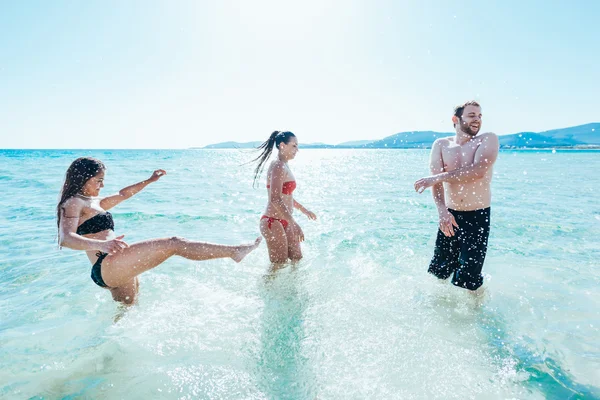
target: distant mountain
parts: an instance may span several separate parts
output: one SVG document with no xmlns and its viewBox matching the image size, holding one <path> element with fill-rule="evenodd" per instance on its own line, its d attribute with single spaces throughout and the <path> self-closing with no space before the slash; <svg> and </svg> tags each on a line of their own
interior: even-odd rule
<svg viewBox="0 0 600 400">
<path fill-rule="evenodd" d="M 583 125 L 546 131 L 537 133 L 533 132 L 523 132 L 499 136 L 500 146 L 504 148 L 541 148 L 564 147 L 579 147 L 600 146 L 600 123 L 590 123 Z M 379 149 L 386 148 L 391 149 L 429 148 L 436 139 L 442 137 L 454 136 L 454 132 L 413 131 L 397 133 L 379 140 L 371 141 L 367 140 L 346 142 L 335 145 L 320 143 L 300 144 L 300 148 L 358 148 Z M 256 147 L 263 142 L 237 143 L 233 141 L 205 146 L 204 148 L 245 148 Z"/>
<path fill-rule="evenodd" d="M 540 133 L 526 132 L 499 136 L 500 146 L 504 148 L 523 148 L 533 147 L 537 148 L 552 147 L 569 147 L 593 145 L 600 145 L 600 123 L 592 123 L 568 128 L 545 131 Z M 438 138 L 443 137 L 454 136 L 454 133 L 450 132 L 443 133 L 430 131 L 415 131 L 399 133 L 385 138 L 381 140 L 369 143 L 366 147 L 371 148 L 430 148 L 433 142 Z"/>
<path fill-rule="evenodd" d="M 264 142 L 258 141 L 241 143 L 237 142 L 229 141 L 227 142 L 212 144 L 200 148 L 203 149 L 245 149 L 256 148 Z M 300 144 L 300 147 L 309 148 L 334 147 L 334 146 L 323 143 L 318 142 L 316 143 Z"/>
<path fill-rule="evenodd" d="M 561 139 L 571 139 L 586 143 L 587 144 L 600 144 L 600 123 L 590 123 L 584 125 L 541 132 L 541 134 Z"/>
<path fill-rule="evenodd" d="M 365 146 L 368 148 L 426 148 L 431 147 L 432 144 L 437 138 L 451 136 L 455 134 L 448 132 L 449 133 L 444 133 L 429 131 L 415 131 L 411 132 L 406 132 L 398 133 L 380 140 L 371 142 Z"/>
<path fill-rule="evenodd" d="M 239 148 L 255 148 L 264 142 L 257 141 L 251 142 L 241 143 L 230 141 L 226 142 L 208 145 L 202 148 L 205 149 L 218 149 Z"/>
<path fill-rule="evenodd" d="M 358 141 L 351 141 L 340 143 L 335 146 L 340 147 L 365 147 L 369 144 L 373 142 L 373 140 L 360 140 Z"/>
<path fill-rule="evenodd" d="M 545 147 L 570 147 L 592 145 L 600 145 L 600 123 L 592 123 L 578 126 L 560 129 L 551 130 L 538 133 L 529 132 L 525 132 L 509 135 L 499 136 L 501 147 L 536 147 L 540 148 Z"/>
</svg>

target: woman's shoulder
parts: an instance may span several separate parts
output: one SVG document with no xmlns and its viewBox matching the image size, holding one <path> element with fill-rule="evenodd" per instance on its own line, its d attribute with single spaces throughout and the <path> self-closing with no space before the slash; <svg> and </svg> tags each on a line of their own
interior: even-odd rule
<svg viewBox="0 0 600 400">
<path fill-rule="evenodd" d="M 277 160 L 273 160 L 269 166 L 269 170 L 273 171 L 274 170 L 285 170 L 286 168 L 286 166 L 284 162 L 280 160 L 276 159 Z"/>
<path fill-rule="evenodd" d="M 66 209 L 66 208 L 73 209 L 82 209 L 88 206 L 88 201 L 82 198 L 80 198 L 76 196 L 67 199 L 63 202 L 62 207 Z"/>
</svg>

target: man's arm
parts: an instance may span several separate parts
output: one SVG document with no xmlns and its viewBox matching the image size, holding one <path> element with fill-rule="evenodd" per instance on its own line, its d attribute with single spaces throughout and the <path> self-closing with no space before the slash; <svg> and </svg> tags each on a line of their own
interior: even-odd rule
<svg viewBox="0 0 600 400">
<path fill-rule="evenodd" d="M 475 181 L 484 177 L 487 172 L 493 165 L 497 159 L 499 147 L 499 141 L 497 136 L 492 133 L 486 133 L 482 139 L 482 143 L 476 151 L 473 164 L 467 167 L 463 167 L 455 170 L 438 175 L 439 182 L 458 183 L 469 183 Z"/>
<path fill-rule="evenodd" d="M 475 181 L 484 177 L 488 170 L 492 167 L 496 160 L 498 155 L 499 144 L 498 137 L 492 133 L 486 133 L 482 139 L 482 143 L 476 151 L 473 164 L 470 166 L 457 169 L 450 172 L 445 172 L 418 180 L 414 186 L 416 191 L 420 193 L 429 187 L 443 182 L 454 183 L 469 183 Z"/>
<path fill-rule="evenodd" d="M 454 236 L 454 227 L 458 227 L 453 215 L 448 210 L 445 203 L 445 199 L 443 183 L 441 181 L 432 186 L 432 195 L 438 211 L 439 221 L 439 229 L 447 236 Z M 430 171 L 433 176 L 436 176 L 444 173 L 444 168 L 442 152 L 442 143 L 440 139 L 438 139 L 433 144 L 430 156 Z"/>
<path fill-rule="evenodd" d="M 430 173 L 433 175 L 438 175 L 444 172 L 444 169 L 442 153 L 442 146 L 440 141 L 438 138 L 433 144 L 430 155 Z M 443 183 L 439 182 L 432 186 L 432 193 L 435 204 L 439 212 L 446 209 Z"/>
</svg>

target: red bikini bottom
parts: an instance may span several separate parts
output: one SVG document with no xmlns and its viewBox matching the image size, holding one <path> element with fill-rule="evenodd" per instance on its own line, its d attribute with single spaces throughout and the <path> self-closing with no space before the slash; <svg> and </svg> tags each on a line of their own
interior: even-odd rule
<svg viewBox="0 0 600 400">
<path fill-rule="evenodd" d="M 274 221 L 279 221 L 282 225 L 284 229 L 286 229 L 288 225 L 288 221 L 283 219 L 278 219 L 273 217 L 269 217 L 269 216 L 264 215 L 261 217 L 261 221 L 263 219 L 267 219 L 268 223 L 268 228 L 271 229 L 273 220 Z"/>
</svg>

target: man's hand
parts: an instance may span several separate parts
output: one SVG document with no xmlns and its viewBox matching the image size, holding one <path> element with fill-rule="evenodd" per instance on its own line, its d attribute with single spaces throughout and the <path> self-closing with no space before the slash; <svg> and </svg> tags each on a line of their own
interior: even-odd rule
<svg viewBox="0 0 600 400">
<path fill-rule="evenodd" d="M 416 192 L 421 193 L 426 189 L 436 184 L 437 180 L 436 176 L 430 176 L 428 177 L 422 178 L 418 180 L 414 183 L 414 187 Z"/>
<path fill-rule="evenodd" d="M 447 210 L 439 211 L 439 227 L 443 234 L 448 237 L 454 236 L 455 232 L 454 227 L 458 228 L 458 225 L 453 215 Z"/>
</svg>

